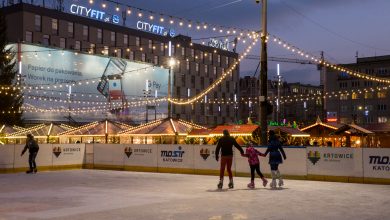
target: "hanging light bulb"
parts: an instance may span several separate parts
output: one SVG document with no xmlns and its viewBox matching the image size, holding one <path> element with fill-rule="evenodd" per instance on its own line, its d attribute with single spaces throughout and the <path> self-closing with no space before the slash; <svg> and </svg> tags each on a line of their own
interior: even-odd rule
<svg viewBox="0 0 390 220">
<path fill-rule="evenodd" d="M 106 8 L 106 4 L 104 2 L 102 5 L 103 8 Z"/>
</svg>

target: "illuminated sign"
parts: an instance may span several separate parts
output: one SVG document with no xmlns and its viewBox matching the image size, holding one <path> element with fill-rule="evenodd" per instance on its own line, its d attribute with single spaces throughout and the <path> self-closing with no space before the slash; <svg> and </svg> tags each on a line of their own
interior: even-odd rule
<svg viewBox="0 0 390 220">
<path fill-rule="evenodd" d="M 229 43 L 228 41 L 224 42 L 220 40 L 212 38 L 211 38 L 209 42 L 208 41 L 208 46 L 224 50 L 229 50 Z"/>
<path fill-rule="evenodd" d="M 141 21 L 138 21 L 136 25 L 137 27 L 137 29 L 152 33 L 163 36 L 167 36 L 174 37 L 176 34 L 174 29 L 165 28 L 164 26 L 156 25 Z"/>
<path fill-rule="evenodd" d="M 89 8 L 75 4 L 72 4 L 70 7 L 70 12 L 77 15 L 87 17 L 98 20 L 111 23 L 118 24 L 120 20 L 120 17 L 117 15 L 111 15 L 106 13 L 106 12 Z"/>
</svg>

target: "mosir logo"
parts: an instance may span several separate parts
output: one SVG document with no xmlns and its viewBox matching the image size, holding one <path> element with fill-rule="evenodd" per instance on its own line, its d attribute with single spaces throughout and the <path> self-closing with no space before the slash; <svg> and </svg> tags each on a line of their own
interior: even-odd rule
<svg viewBox="0 0 390 220">
<path fill-rule="evenodd" d="M 162 150 L 161 152 L 161 156 L 165 162 L 181 162 L 183 161 L 182 157 L 185 152 L 180 145 L 177 150 L 171 151 Z"/>
<path fill-rule="evenodd" d="M 90 8 L 84 7 L 86 6 L 81 6 L 76 4 L 72 4 L 70 7 L 70 11 L 72 14 L 76 14 L 80 16 L 88 17 L 94 19 L 95 19 L 106 22 L 111 22 L 117 24 L 119 23 L 120 19 L 121 18 L 117 15 L 112 15 L 112 16 L 103 11 L 97 10 Z"/>
<path fill-rule="evenodd" d="M 381 170 L 390 171 L 390 157 L 388 156 L 369 156 L 369 164 L 373 164 L 373 170 Z"/>
</svg>

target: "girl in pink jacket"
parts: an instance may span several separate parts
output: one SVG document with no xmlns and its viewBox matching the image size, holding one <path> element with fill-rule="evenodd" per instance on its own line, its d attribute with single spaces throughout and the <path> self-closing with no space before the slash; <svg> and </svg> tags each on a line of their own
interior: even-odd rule
<svg viewBox="0 0 390 220">
<path fill-rule="evenodd" d="M 247 186 L 250 188 L 254 188 L 255 186 L 254 180 L 255 176 L 255 171 L 256 171 L 258 175 L 259 175 L 263 182 L 263 185 L 265 188 L 268 182 L 264 177 L 260 170 L 260 162 L 258 156 L 265 156 L 265 155 L 254 148 L 252 144 L 248 144 L 245 154 L 243 154 L 241 155 L 248 158 L 248 160 L 251 172 L 251 181 Z"/>
</svg>

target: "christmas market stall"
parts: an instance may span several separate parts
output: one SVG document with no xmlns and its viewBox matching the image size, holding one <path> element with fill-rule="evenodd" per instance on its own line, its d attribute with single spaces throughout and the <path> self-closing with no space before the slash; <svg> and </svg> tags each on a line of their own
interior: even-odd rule
<svg viewBox="0 0 390 220">
<path fill-rule="evenodd" d="M 223 132 L 224 130 L 228 130 L 231 136 L 233 136 L 236 140 L 238 144 L 243 145 L 248 144 L 246 143 L 252 142 L 256 144 L 260 144 L 260 126 L 253 124 L 245 124 L 241 125 L 220 125 L 216 127 L 211 131 L 209 135 L 213 138 L 207 143 L 212 144 L 216 144 L 219 138 L 223 136 Z"/>
<path fill-rule="evenodd" d="M 109 120 L 105 120 L 101 121 L 97 121 L 66 131 L 59 134 L 61 143 L 119 143 L 119 132 L 128 129 L 132 128 L 132 126 L 122 123 Z"/>
<path fill-rule="evenodd" d="M 307 133 L 302 131 L 295 127 L 283 126 L 268 126 L 268 130 L 272 130 L 278 135 L 280 140 L 284 146 L 304 146 L 307 141 L 309 140 L 310 136 L 311 135 Z"/>
<path fill-rule="evenodd" d="M 375 133 L 375 138 L 372 138 L 370 147 L 386 148 L 390 148 L 390 122 L 385 122 L 387 123 L 383 123 L 369 124 L 365 125 L 364 128 Z"/>
<path fill-rule="evenodd" d="M 187 135 L 186 142 L 188 144 L 209 144 L 209 142 L 213 142 L 213 137 L 210 136 L 211 129 L 194 129 Z"/>
<path fill-rule="evenodd" d="M 0 129 L 0 144 L 5 144 L 7 141 L 6 136 L 15 132 L 25 129 L 25 128 L 17 126 L 3 125 L 2 125 Z"/>
<path fill-rule="evenodd" d="M 157 120 L 131 128 L 119 133 L 121 143 L 138 144 L 183 144 L 189 132 L 194 129 L 205 129 L 205 127 L 189 122 L 179 119 L 166 118 Z"/>
<path fill-rule="evenodd" d="M 350 147 L 373 147 L 374 144 L 375 136 L 374 132 L 368 130 L 359 126 L 354 123 L 350 124 L 345 124 L 332 133 L 336 135 L 341 135 L 343 136 L 341 146 Z"/>
<path fill-rule="evenodd" d="M 40 143 L 59 143 L 59 134 L 74 128 L 68 125 L 62 124 L 49 123 L 51 124 L 41 124 L 31 127 L 24 129 L 19 129 L 18 127 L 19 130 L 13 133 L 6 135 L 5 139 L 7 144 L 23 144 L 26 142 L 26 138 L 27 134 L 32 134 L 36 140 Z"/>
</svg>

